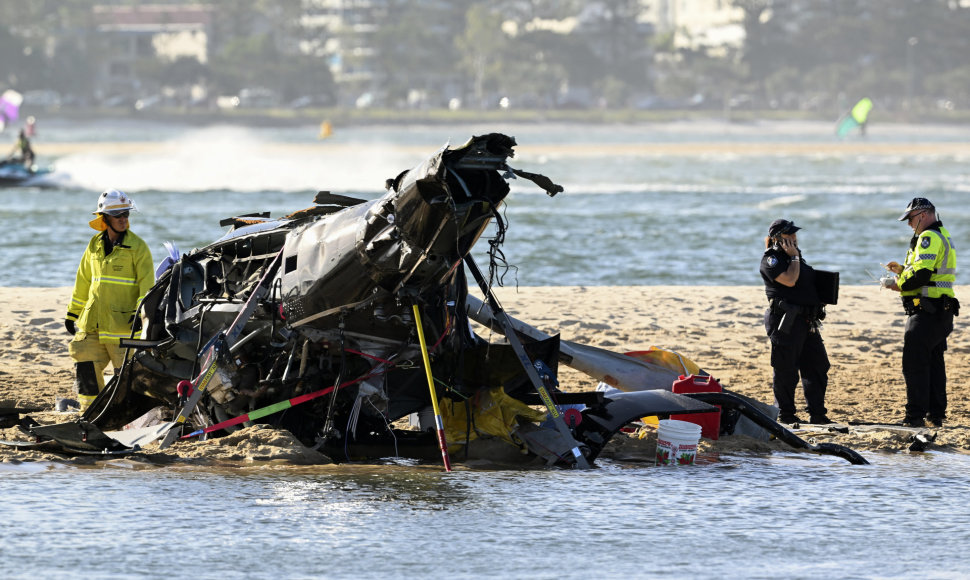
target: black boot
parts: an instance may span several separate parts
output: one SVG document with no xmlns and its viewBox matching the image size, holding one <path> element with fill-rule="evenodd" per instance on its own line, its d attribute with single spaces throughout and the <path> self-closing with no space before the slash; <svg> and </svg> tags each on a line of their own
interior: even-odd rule
<svg viewBox="0 0 970 580">
<path fill-rule="evenodd" d="M 98 395 L 99 391 L 95 367 L 93 361 L 84 361 L 75 364 L 76 373 L 75 386 L 78 393 L 78 399 L 80 406 L 80 413 L 83 414 L 88 408 Z"/>
</svg>

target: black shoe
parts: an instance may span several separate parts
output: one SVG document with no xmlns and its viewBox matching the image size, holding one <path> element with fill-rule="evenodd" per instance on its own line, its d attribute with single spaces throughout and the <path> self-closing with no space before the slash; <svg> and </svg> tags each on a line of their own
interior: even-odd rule
<svg viewBox="0 0 970 580">
<path fill-rule="evenodd" d="M 789 425 L 803 422 L 800 418 L 793 414 L 781 414 L 778 418 L 778 422 L 783 424 L 787 424 Z"/>
<path fill-rule="evenodd" d="M 930 426 L 936 428 L 942 428 L 944 420 L 942 417 L 928 417 L 925 422 Z"/>
<path fill-rule="evenodd" d="M 810 418 L 810 424 L 824 425 L 833 424 L 836 423 L 830 419 L 824 414 L 819 416 L 813 415 Z"/>
<path fill-rule="evenodd" d="M 903 426 L 908 427 L 925 427 L 925 421 L 921 418 L 905 418 L 902 423 Z"/>
</svg>

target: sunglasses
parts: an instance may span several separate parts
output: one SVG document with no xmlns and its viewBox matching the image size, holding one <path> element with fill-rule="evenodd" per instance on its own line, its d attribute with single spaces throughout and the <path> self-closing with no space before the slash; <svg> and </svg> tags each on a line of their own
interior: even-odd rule
<svg viewBox="0 0 970 580">
<path fill-rule="evenodd" d="M 105 214 L 110 217 L 119 218 L 128 218 L 130 214 L 129 210 L 124 212 L 113 214 Z"/>
</svg>

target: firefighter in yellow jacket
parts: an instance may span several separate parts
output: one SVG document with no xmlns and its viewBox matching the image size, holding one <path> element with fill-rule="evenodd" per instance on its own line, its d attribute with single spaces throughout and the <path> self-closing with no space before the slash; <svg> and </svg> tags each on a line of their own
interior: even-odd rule
<svg viewBox="0 0 970 580">
<path fill-rule="evenodd" d="M 90 240 L 78 266 L 74 288 L 65 323 L 66 330 L 74 336 L 68 348 L 75 365 L 77 390 L 82 414 L 87 409 L 104 386 L 103 372 L 110 361 L 116 374 L 120 369 L 124 359 L 124 350 L 119 345 L 119 339 L 130 336 L 138 305 L 154 282 L 152 256 L 147 244 L 139 237 L 129 230 L 129 213 L 137 209 L 132 199 L 122 191 L 109 188 L 100 195 L 94 219 L 88 225 L 100 232 Z"/>
<path fill-rule="evenodd" d="M 907 319 L 905 328 L 902 366 L 907 388 L 907 400 L 903 425 L 921 427 L 928 420 L 933 427 L 942 427 L 947 406 L 946 381 L 944 354 L 947 348 L 947 338 L 953 329 L 953 317 L 959 313 L 959 304 L 954 293 L 956 273 L 956 250 L 953 246 L 950 234 L 941 222 L 934 206 L 927 198 L 916 197 L 910 203 L 898 221 L 906 221 L 914 232 L 904 263 L 891 262 L 885 266 L 897 276 L 888 283 L 888 288 L 900 292 Z"/>
</svg>

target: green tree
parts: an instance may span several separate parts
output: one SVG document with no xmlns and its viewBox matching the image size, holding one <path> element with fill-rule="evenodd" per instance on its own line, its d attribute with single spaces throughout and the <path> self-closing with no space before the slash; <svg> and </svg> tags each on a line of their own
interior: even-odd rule
<svg viewBox="0 0 970 580">
<path fill-rule="evenodd" d="M 454 39 L 464 27 L 466 2 L 429 2 L 425 0 L 396 0 L 388 3 L 386 16 L 380 21 L 378 33 L 374 37 L 377 54 L 375 61 L 388 102 L 404 104 L 412 91 L 423 93 L 430 99 L 443 101 L 452 96 L 458 88 L 457 71 L 458 58 L 454 46 Z"/>
<path fill-rule="evenodd" d="M 281 67 L 284 58 L 278 51 L 271 35 L 266 34 L 234 37 L 223 44 L 219 52 L 211 57 L 211 66 L 214 81 L 219 90 L 227 94 L 236 92 L 245 87 L 259 86 L 273 88 L 281 83 Z"/>
<path fill-rule="evenodd" d="M 961 68 L 970 45 L 970 11 L 963 4 L 946 0 L 815 0 L 797 3 L 768 0 L 734 0 L 734 5 L 743 9 L 746 35 L 743 57 L 750 70 L 749 83 L 771 100 L 782 88 L 782 78 L 791 74 L 782 71 L 795 69 L 801 76 L 803 90 L 827 95 L 829 101 L 846 100 L 839 95 L 871 96 L 884 108 L 918 99 L 931 89 L 927 79 L 937 79 Z"/>
<path fill-rule="evenodd" d="M 604 78 L 602 62 L 580 36 L 572 34 L 564 34 L 540 30 L 521 35 L 516 39 L 514 47 L 518 71 L 513 76 L 516 90 L 535 96 L 539 105 L 546 106 L 553 106 L 557 103 L 561 90 L 565 87 L 591 87 Z"/>
<path fill-rule="evenodd" d="M 646 81 L 649 61 L 651 56 L 648 29 L 639 23 L 641 4 L 639 0 L 605 0 L 592 5 L 599 8 L 590 14 L 579 32 L 599 56 L 604 68 L 604 75 L 626 80 L 628 84 L 639 87 Z"/>
<path fill-rule="evenodd" d="M 36 0 L 29 2 L 0 2 L 0 54 L 4 55 L 4 67 L 8 72 L 1 81 L 24 90 L 51 88 L 78 93 L 89 92 L 94 82 L 98 52 L 91 46 L 94 35 L 93 14 L 94 0 Z"/>
<path fill-rule="evenodd" d="M 471 92 L 478 106 L 482 108 L 487 107 L 487 93 L 499 89 L 503 68 L 505 51 L 509 40 L 501 28 L 503 20 L 501 14 L 493 10 L 485 2 L 471 6 L 466 15 L 466 27 L 462 35 L 456 39 L 455 44 L 460 56 L 461 71 L 471 80 Z"/>
<path fill-rule="evenodd" d="M 605 90 L 609 95 L 601 94 L 611 106 L 623 106 L 634 93 L 646 91 L 650 88 L 653 57 L 650 35 L 652 28 L 640 22 L 641 2 L 637 0 L 602 0 L 598 2 L 586 4 L 575 34 L 596 58 L 595 75 L 590 74 L 602 94 Z M 570 78 L 576 78 L 575 71 L 571 71 Z M 608 78 L 610 82 L 601 82 Z"/>
<path fill-rule="evenodd" d="M 336 86 L 330 70 L 325 60 L 311 55 L 298 54 L 287 57 L 281 67 L 281 76 L 278 88 L 285 99 L 289 100 L 302 96 L 310 96 L 320 98 L 325 102 L 336 102 Z"/>
<path fill-rule="evenodd" d="M 215 19 L 211 30 L 209 75 L 218 91 L 229 94 L 246 87 L 265 87 L 275 90 L 285 98 L 291 98 L 307 90 L 333 92 L 333 81 L 328 69 L 317 59 L 311 59 L 300 54 L 298 44 L 302 3 L 298 0 L 214 0 Z"/>
</svg>

